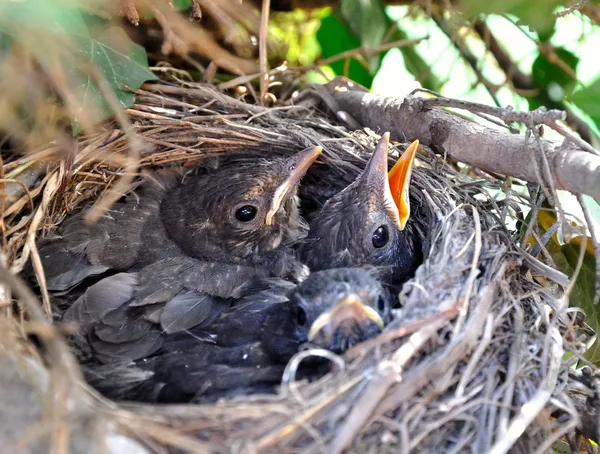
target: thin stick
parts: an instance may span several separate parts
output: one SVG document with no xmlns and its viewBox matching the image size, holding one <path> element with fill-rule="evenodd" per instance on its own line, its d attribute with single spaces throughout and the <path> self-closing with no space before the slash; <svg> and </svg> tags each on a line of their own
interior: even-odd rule
<svg viewBox="0 0 600 454">
<path fill-rule="evenodd" d="M 270 6 L 270 0 L 263 0 L 262 3 L 259 40 L 259 55 L 260 77 L 260 104 L 263 105 L 268 88 L 267 59 L 267 50 L 268 26 Z"/>
<path fill-rule="evenodd" d="M 326 66 L 332 63 L 348 58 L 360 56 L 366 56 L 394 48 L 404 47 L 417 44 L 424 40 L 428 40 L 429 36 L 415 39 L 405 39 L 381 44 L 381 45 L 373 47 L 360 47 L 348 50 L 333 56 L 316 62 L 316 66 Z"/>
<path fill-rule="evenodd" d="M 562 337 L 556 328 L 551 328 L 552 343 L 550 351 L 551 361 L 547 375 L 544 378 L 539 388 L 533 395 L 529 401 L 522 405 L 517 415 L 513 418 L 504 435 L 499 437 L 497 441 L 488 452 L 488 454 L 505 454 L 511 449 L 518 439 L 535 419 L 541 410 L 545 407 L 552 396 L 552 393 L 555 388 L 560 369 L 563 351 L 562 346 Z"/>
<path fill-rule="evenodd" d="M 493 332 L 493 314 L 489 314 L 486 323 L 483 336 L 477 348 L 473 354 L 465 370 L 462 374 L 461 378 L 457 386 L 455 396 L 458 399 L 462 398 L 465 394 L 465 390 L 469 381 L 472 377 L 474 370 L 491 341 Z"/>
<path fill-rule="evenodd" d="M 104 77 L 102 77 L 97 69 L 93 68 L 91 72 L 98 86 L 104 97 L 114 114 L 128 140 L 129 150 L 123 175 L 120 178 L 112 187 L 95 205 L 84 217 L 85 221 L 95 222 L 124 194 L 131 183 L 136 172 L 143 146 L 136 134 L 128 118 L 123 111 L 114 93 L 106 81 Z"/>
<path fill-rule="evenodd" d="M 460 332 L 470 306 L 470 297 L 477 277 L 479 273 L 478 263 L 481 255 L 482 245 L 482 237 L 479 213 L 475 207 L 471 205 L 473 216 L 475 235 L 475 240 L 473 252 L 473 256 L 470 273 L 465 283 L 466 288 L 459 311 L 458 317 L 453 330 L 455 336 Z"/>
<path fill-rule="evenodd" d="M 12 179 L 2 178 L 4 179 L 0 179 L 0 184 L 16 184 L 21 186 L 29 202 L 30 207 L 31 211 L 35 210 L 34 202 L 28 187 L 27 186 L 24 182 L 16 179 Z M 3 195 L 6 191 L 2 191 Z"/>
<path fill-rule="evenodd" d="M 373 414 L 379 403 L 393 384 L 400 381 L 403 368 L 425 344 L 447 322 L 441 319 L 436 324 L 432 324 L 411 335 L 407 342 L 400 347 L 394 354 L 391 360 L 380 363 L 377 372 L 369 383 L 367 388 L 359 400 L 355 403 L 351 412 L 342 428 L 338 430 L 336 435 L 329 447 L 328 453 L 340 453 L 349 446 L 353 439 L 368 427 L 367 421 Z"/>
<path fill-rule="evenodd" d="M 571 276 L 569 285 L 565 290 L 565 295 L 564 293 L 565 298 L 568 298 L 574 287 L 578 276 L 581 270 L 585 256 L 587 241 L 588 240 L 587 235 L 581 235 L 582 241 L 579 250 L 578 260 L 572 276 Z"/>
<path fill-rule="evenodd" d="M 596 155 L 600 155 L 600 151 L 597 150 L 593 147 L 587 142 L 571 132 L 571 130 L 557 121 L 552 124 L 548 124 L 549 127 L 553 129 L 584 150 L 592 153 Z"/>
</svg>

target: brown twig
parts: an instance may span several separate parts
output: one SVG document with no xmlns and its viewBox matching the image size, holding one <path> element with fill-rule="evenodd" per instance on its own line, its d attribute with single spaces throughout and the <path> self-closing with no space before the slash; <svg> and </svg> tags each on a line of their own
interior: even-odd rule
<svg viewBox="0 0 600 454">
<path fill-rule="evenodd" d="M 359 56 L 366 56 L 382 52 L 391 49 L 415 45 L 429 38 L 429 36 L 425 36 L 425 37 L 413 39 L 406 39 L 389 42 L 373 47 L 362 47 L 351 49 L 325 59 L 321 59 L 316 62 L 315 66 L 325 66 L 338 61 Z"/>
<path fill-rule="evenodd" d="M 127 190 L 134 177 L 143 148 L 142 143 L 136 135 L 134 130 L 129 120 L 121 108 L 120 104 L 111 88 L 106 81 L 97 70 L 93 69 L 91 71 L 98 86 L 104 97 L 114 114 L 128 140 L 129 151 L 123 175 L 120 179 L 95 205 L 85 216 L 86 221 L 94 222 L 104 215 L 114 202 L 120 198 Z"/>
<path fill-rule="evenodd" d="M 448 38 L 453 44 L 459 53 L 462 59 L 464 59 L 471 68 L 477 79 L 477 81 L 485 87 L 496 106 L 501 107 L 501 104 L 496 94 L 499 88 L 487 80 L 480 69 L 478 60 L 470 51 L 461 35 L 452 26 L 451 22 L 444 19 L 443 14 L 434 13 L 432 17 L 434 21 L 440 29 Z"/>
<path fill-rule="evenodd" d="M 261 105 L 264 105 L 268 88 L 267 59 L 267 53 L 268 25 L 270 6 L 270 0 L 262 0 L 261 17 L 260 25 L 259 46 L 260 80 L 260 101 Z"/>
</svg>

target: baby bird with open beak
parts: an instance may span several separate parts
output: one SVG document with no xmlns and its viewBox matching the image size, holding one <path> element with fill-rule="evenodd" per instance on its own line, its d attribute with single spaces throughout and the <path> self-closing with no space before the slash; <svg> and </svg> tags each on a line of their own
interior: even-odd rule
<svg viewBox="0 0 600 454">
<path fill-rule="evenodd" d="M 382 277 L 387 281 L 402 282 L 410 278 L 416 268 L 422 262 L 422 251 L 420 234 L 414 223 L 409 220 L 411 213 L 411 203 L 409 196 L 412 164 L 417 150 L 418 142 L 411 144 L 388 174 L 389 133 L 385 133 L 382 137 L 363 171 L 353 183 L 328 200 L 311 221 L 309 234 L 299 247 L 301 258 L 313 271 L 336 267 L 372 265 L 384 269 Z"/>
</svg>

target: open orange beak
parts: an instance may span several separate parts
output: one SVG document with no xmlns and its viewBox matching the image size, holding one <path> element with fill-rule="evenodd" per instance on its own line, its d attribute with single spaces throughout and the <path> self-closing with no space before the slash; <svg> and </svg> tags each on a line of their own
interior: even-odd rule
<svg viewBox="0 0 600 454">
<path fill-rule="evenodd" d="M 400 230 L 404 229 L 410 216 L 409 189 L 412 172 L 412 165 L 420 142 L 416 139 L 404 152 L 389 172 L 388 177 L 390 187 L 393 199 L 398 209 L 400 221 Z"/>
<path fill-rule="evenodd" d="M 322 336 L 329 341 L 339 329 L 352 329 L 353 325 L 365 325 L 370 323 L 381 330 L 384 326 L 384 322 L 380 315 L 372 308 L 363 304 L 358 296 L 354 294 L 350 294 L 341 299 L 332 309 L 320 315 L 313 323 L 308 334 L 308 341 L 313 342 L 318 336 Z"/>
</svg>

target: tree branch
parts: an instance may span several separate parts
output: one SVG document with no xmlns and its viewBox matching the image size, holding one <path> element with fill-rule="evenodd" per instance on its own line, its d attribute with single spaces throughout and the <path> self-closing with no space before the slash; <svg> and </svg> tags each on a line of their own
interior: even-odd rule
<svg viewBox="0 0 600 454">
<path fill-rule="evenodd" d="M 417 139 L 439 153 L 445 153 L 457 160 L 490 172 L 513 176 L 527 181 L 542 184 L 546 182 L 540 181 L 543 162 L 538 147 L 545 153 L 552 179 L 556 188 L 589 195 L 600 200 L 600 157 L 572 146 L 559 147 L 553 142 L 542 140 L 540 145 L 520 135 L 510 134 L 462 119 L 439 108 L 427 108 L 424 103 L 425 99 L 410 95 L 403 100 L 392 97 L 385 97 L 342 88 L 338 78 L 327 86 L 342 110 L 354 117 L 362 125 L 378 131 L 390 131 L 395 138 L 406 141 L 411 141 Z"/>
</svg>

